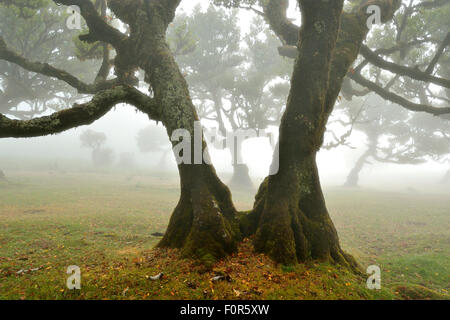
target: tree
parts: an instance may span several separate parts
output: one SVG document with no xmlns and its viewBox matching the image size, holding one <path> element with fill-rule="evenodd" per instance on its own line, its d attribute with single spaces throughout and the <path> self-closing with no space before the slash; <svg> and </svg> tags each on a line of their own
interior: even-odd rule
<svg viewBox="0 0 450 320">
<path fill-rule="evenodd" d="M 75 44 L 73 40 L 78 31 L 64 28 L 67 16 L 64 10 L 55 5 L 51 5 L 51 1 L 27 1 L 28 5 L 35 5 L 31 8 L 23 7 L 18 7 L 11 5 L 0 5 L 0 35 L 10 48 L 23 58 L 41 61 L 58 67 L 62 67 L 79 77 L 88 79 L 92 77 L 89 73 L 95 62 L 86 60 L 82 62 L 76 59 Z M 18 64 L 11 63 L 0 59 L 0 112 L 21 119 L 27 119 L 50 110 L 57 110 L 69 106 L 81 97 L 72 87 L 62 82 L 25 69 Z"/>
<path fill-rule="evenodd" d="M 80 135 L 80 139 L 83 147 L 87 148 L 92 149 L 92 161 L 96 167 L 104 167 L 112 165 L 114 158 L 114 153 L 112 149 L 104 146 L 107 140 L 105 133 L 98 132 L 91 130 L 87 130 Z"/>
<path fill-rule="evenodd" d="M 222 138 L 231 137 L 233 132 L 248 130 L 261 131 L 278 125 L 289 86 L 288 80 L 291 63 L 278 56 L 276 50 L 277 39 L 269 31 L 262 18 L 257 17 L 252 20 L 249 34 L 243 37 L 238 25 L 237 11 L 233 10 L 229 12 L 210 5 L 205 13 L 198 5 L 190 16 L 182 15 L 176 18 L 173 26 L 169 31 L 173 51 L 178 54 L 176 58 L 187 79 L 193 99 L 198 105 L 199 117 L 205 120 L 214 121 L 218 126 L 218 133 Z M 247 137 L 235 141 L 235 150 L 230 150 L 233 168 L 233 175 L 228 185 L 240 189 L 248 190 L 253 188 L 249 173 L 249 169 L 242 159 L 242 146 Z M 224 145 L 219 142 L 210 145 L 224 150 Z"/>
<path fill-rule="evenodd" d="M 80 62 L 75 59 L 73 38 L 78 32 L 62 28 L 65 24 L 66 14 L 61 8 L 55 5 L 50 5 L 50 1 L 44 0 L 37 1 L 26 1 L 26 7 L 16 7 L 10 1 L 0 5 L 0 36 L 21 56 L 28 59 L 34 59 L 60 67 L 61 66 L 80 77 L 89 78 L 89 71 L 95 63 L 91 61 Z M 22 68 L 18 65 L 0 59 L 0 113 L 20 119 L 28 119 L 51 110 L 53 111 L 67 107 L 77 99 L 81 97 L 73 88 L 62 82 Z"/>
<path fill-rule="evenodd" d="M 138 131 L 137 139 L 137 143 L 140 151 L 144 153 L 148 153 L 161 152 L 162 154 L 161 158 L 158 165 L 159 169 L 167 167 L 166 166 L 167 157 L 171 151 L 170 145 L 167 140 L 167 135 L 162 127 L 158 126 L 149 126 Z"/>
<path fill-rule="evenodd" d="M 0 37 L 0 58 L 30 71 L 55 78 L 67 83 L 82 93 L 92 95 L 91 100 L 74 105 L 70 108 L 56 112 L 51 115 L 27 120 L 14 120 L 0 114 L 0 137 L 32 137 L 58 133 L 76 127 L 89 124 L 101 117 L 117 104 L 124 103 L 130 104 L 146 114 L 153 120 L 162 122 L 170 137 L 175 130 L 182 129 L 190 134 L 189 145 L 194 146 L 194 127 L 199 118 L 190 97 L 187 83 L 177 65 L 166 41 L 167 28 L 173 19 L 180 0 L 154 1 L 134 1 L 110 0 L 107 4 L 108 15 L 119 20 L 128 27 L 125 33 L 112 26 L 99 7 L 89 0 L 55 0 L 59 5 L 78 5 L 88 28 L 87 32 L 79 36 L 79 40 L 88 44 L 102 43 L 114 50 L 115 56 L 112 62 L 107 54 L 103 56 L 103 63 L 93 83 L 89 84 L 63 70 L 50 65 L 32 61 L 21 56 L 8 46 L 4 39 Z M 184 254 L 207 261 L 219 258 L 236 250 L 240 235 L 236 209 L 233 204 L 229 190 L 218 178 L 213 166 L 203 158 L 202 164 L 193 165 L 182 162 L 178 167 L 180 176 L 181 192 L 179 203 L 175 209 L 164 237 L 158 246 L 181 248 Z M 144 82 L 149 91 L 142 91 L 137 88 L 139 82 L 135 74 L 139 70 L 144 74 Z M 19 8 L 25 7 L 21 1 L 7 1 Z M 203 154 L 208 157 L 206 142 L 202 139 Z M 114 66 L 114 75 L 107 76 L 112 66 Z M 195 152 L 191 152 L 193 164 Z"/>
<path fill-rule="evenodd" d="M 367 12 L 368 5 L 379 5 L 383 23 L 390 21 L 402 3 L 398 0 L 381 0 L 357 1 L 352 10 L 343 10 L 344 0 L 327 1 L 297 0 L 302 16 L 302 28 L 298 27 L 286 18 L 288 0 L 263 0 L 261 8 L 255 10 L 265 16 L 272 29 L 287 46 L 294 47 L 296 57 L 286 109 L 281 120 L 279 143 L 279 172 L 267 178 L 260 188 L 253 212 L 243 217 L 241 226 L 228 189 L 219 179 L 213 166 L 204 158 L 202 163 L 197 165 L 182 163 L 178 166 L 181 186 L 180 200 L 171 218 L 166 233 L 158 246 L 181 248 L 184 254 L 207 261 L 221 257 L 236 250 L 242 231 L 246 235 L 255 234 L 254 244 L 257 251 L 266 253 L 278 262 L 288 264 L 314 259 L 339 263 L 354 268 L 357 263 L 341 249 L 336 231 L 328 213 L 321 188 L 315 157 L 322 144 L 327 121 L 338 97 L 346 75 L 383 97 L 413 111 L 422 111 L 437 115 L 450 113 L 450 107 L 437 107 L 409 100 L 382 87 L 357 71 L 348 72 L 357 58 L 364 40 L 369 32 L 367 21 L 370 16 Z M 94 94 L 91 100 L 47 116 L 26 121 L 14 120 L 0 114 L 0 137 L 30 137 L 56 133 L 75 127 L 91 123 L 101 117 L 116 104 L 127 103 L 146 113 L 151 119 L 163 122 L 170 137 L 178 129 L 187 130 L 191 147 L 195 145 L 194 129 L 199 118 L 193 104 L 186 81 L 177 65 L 166 41 L 167 29 L 181 0 L 155 1 L 109 0 L 108 7 L 114 15 L 129 27 L 125 33 L 113 27 L 100 15 L 90 0 L 57 0 L 63 5 L 78 5 L 90 31 L 80 36 L 80 40 L 90 43 L 103 42 L 111 45 L 115 52 L 113 78 L 97 77 L 93 84 L 87 84 L 55 67 L 32 62 L 17 55 L 4 41 L 0 40 L 0 58 L 20 65 L 26 69 L 58 78 L 85 93 Z M 369 56 L 372 62 L 399 74 L 401 79 L 406 77 L 448 88 L 449 80 L 394 63 L 394 66 Z M 135 73 L 139 69 L 145 73 L 144 81 L 149 88 L 148 92 L 138 91 Z M 256 0 L 241 1 L 233 0 L 233 5 L 255 5 Z M 202 138 L 201 149 L 208 159 L 206 142 Z M 194 162 L 195 148 L 189 158 Z M 432 62 L 432 72 L 438 62 Z"/>
<path fill-rule="evenodd" d="M 302 28 L 295 25 L 285 16 L 289 1 L 224 1 L 220 0 L 215 2 L 230 6 L 245 6 L 265 16 L 272 29 L 281 39 L 284 45 L 278 52 L 296 58 L 286 110 L 281 121 L 279 144 L 279 172 L 267 178 L 260 187 L 253 210 L 245 219 L 245 230 L 247 235 L 255 234 L 255 247 L 258 251 L 267 253 L 277 261 L 284 263 L 294 263 L 311 259 L 331 261 L 355 267 L 355 260 L 340 249 L 337 233 L 329 216 L 320 184 L 315 158 L 318 151 L 322 145 L 326 125 L 347 76 L 384 98 L 413 111 L 422 111 L 437 115 L 448 113 L 450 108 L 446 107 L 442 108 L 410 101 L 363 77 L 360 73 L 360 68 L 351 68 L 357 57 L 369 31 L 367 22 L 370 17 L 366 10 L 369 5 L 377 5 L 381 12 L 382 23 L 390 22 L 402 4 L 401 1 L 387 0 L 352 1 L 352 9 L 343 11 L 343 1 L 332 2 L 299 0 L 298 4 L 302 15 Z M 449 81 L 419 70 L 394 64 L 379 63 L 378 59 L 370 57 L 370 61 L 399 74 L 399 77 L 410 77 L 419 81 L 431 82 L 447 88 Z M 433 71 L 437 59 L 433 59 L 431 68 Z M 258 8 L 254 8 L 258 3 L 262 5 Z M 438 52 L 437 57 L 443 54 Z"/>
<path fill-rule="evenodd" d="M 429 160 L 440 161 L 445 159 L 449 152 L 450 148 L 449 140 L 444 137 L 449 134 L 448 122 L 444 119 L 426 114 L 413 113 L 397 105 L 390 103 L 372 95 L 364 99 L 354 99 L 350 102 L 343 102 L 338 106 L 347 112 L 349 118 L 356 117 L 356 121 L 350 122 L 353 131 L 365 133 L 367 140 L 366 144 L 367 148 L 359 157 L 349 174 L 345 183 L 345 187 L 354 187 L 358 186 L 360 172 L 367 165 L 374 161 L 381 163 L 404 164 L 421 164 Z"/>
</svg>

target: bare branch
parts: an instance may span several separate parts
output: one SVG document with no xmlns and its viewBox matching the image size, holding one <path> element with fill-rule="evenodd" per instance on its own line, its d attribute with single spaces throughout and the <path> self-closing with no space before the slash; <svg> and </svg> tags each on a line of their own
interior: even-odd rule
<svg viewBox="0 0 450 320">
<path fill-rule="evenodd" d="M 118 84 L 118 80 L 115 79 L 106 81 L 100 81 L 97 83 L 90 85 L 83 82 L 66 71 L 53 67 L 46 63 L 32 62 L 9 49 L 1 36 L 0 37 L 0 59 L 13 63 L 29 71 L 58 79 L 65 82 L 74 88 L 78 90 L 79 93 L 92 94 L 102 90 L 108 89 Z"/>
<path fill-rule="evenodd" d="M 355 73 L 354 74 L 348 73 L 349 77 L 356 82 L 361 85 L 369 89 L 377 94 L 383 98 L 392 102 L 400 105 L 409 110 L 419 112 L 424 112 L 436 115 L 450 114 L 450 107 L 441 108 L 423 104 L 419 104 L 411 102 L 404 98 L 383 88 L 375 83 L 371 81 L 366 79 L 359 74 Z"/>
<path fill-rule="evenodd" d="M 450 45 L 450 32 L 448 32 L 445 39 L 443 40 L 436 53 L 426 70 L 425 73 L 430 74 L 433 72 L 435 67 L 446 48 Z"/>
<path fill-rule="evenodd" d="M 450 80 L 433 76 L 426 72 L 422 72 L 419 68 L 411 68 L 403 66 L 384 60 L 369 48 L 363 44 L 360 51 L 363 57 L 376 66 L 402 76 L 407 76 L 413 79 L 433 83 L 450 89 Z"/>
</svg>

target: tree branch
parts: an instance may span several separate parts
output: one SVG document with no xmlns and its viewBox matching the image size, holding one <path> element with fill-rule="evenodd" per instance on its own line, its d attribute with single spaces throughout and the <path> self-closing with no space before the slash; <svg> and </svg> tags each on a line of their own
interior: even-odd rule
<svg viewBox="0 0 450 320">
<path fill-rule="evenodd" d="M 62 4 L 68 6 L 75 5 L 80 8 L 80 12 L 87 24 L 89 29 L 89 34 L 81 36 L 79 40 L 90 42 L 103 41 L 111 44 L 117 48 L 121 46 L 123 41 L 127 39 L 128 37 L 120 32 L 120 31 L 107 24 L 98 13 L 93 3 L 89 0 L 52 0 L 57 4 Z"/>
<path fill-rule="evenodd" d="M 364 77 L 359 74 L 355 73 L 348 73 L 349 77 L 356 82 L 361 85 L 369 89 L 377 94 L 386 100 L 387 100 L 400 105 L 405 108 L 412 111 L 429 113 L 435 115 L 441 115 L 450 113 L 450 107 L 440 108 L 422 104 L 413 103 L 402 97 L 385 89 L 373 82 L 364 78 Z"/>
<path fill-rule="evenodd" d="M 102 91 L 95 95 L 90 102 L 80 104 L 76 104 L 71 108 L 56 112 L 49 116 L 45 116 L 28 120 L 12 120 L 1 114 L 0 115 L 0 138 L 4 138 L 13 137 L 17 138 L 42 136 L 59 133 L 79 126 L 90 124 L 97 120 L 107 113 L 112 107 L 119 103 L 129 103 L 149 115 L 152 120 L 160 120 L 160 114 L 157 106 L 154 101 L 133 87 L 124 86 L 120 86 L 113 89 Z"/>
<path fill-rule="evenodd" d="M 264 13 L 268 23 L 277 36 L 281 39 L 284 44 L 295 46 L 297 45 L 299 33 L 299 27 L 288 20 L 286 13 L 289 6 L 289 0 L 269 0 L 266 6 L 264 6 Z"/>
<path fill-rule="evenodd" d="M 0 59 L 13 63 L 29 71 L 58 79 L 65 82 L 74 88 L 78 90 L 79 93 L 89 94 L 93 94 L 99 91 L 111 88 L 116 85 L 120 82 L 116 79 L 106 81 L 100 81 L 97 83 L 90 85 L 83 82 L 66 71 L 53 67 L 46 63 L 32 62 L 9 49 L 8 50 L 6 43 L 0 35 Z"/>
<path fill-rule="evenodd" d="M 376 66 L 402 76 L 407 76 L 413 79 L 433 83 L 450 89 L 450 80 L 433 76 L 426 72 L 422 72 L 419 68 L 411 68 L 403 66 L 387 61 L 383 59 L 375 53 L 369 48 L 363 44 L 360 51 L 363 57 Z"/>
</svg>

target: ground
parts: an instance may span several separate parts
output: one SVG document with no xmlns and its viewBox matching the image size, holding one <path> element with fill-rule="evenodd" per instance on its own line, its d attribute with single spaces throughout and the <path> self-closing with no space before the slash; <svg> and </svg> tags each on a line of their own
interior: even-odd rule
<svg viewBox="0 0 450 320">
<path fill-rule="evenodd" d="M 382 290 L 366 290 L 366 278 L 328 264 L 304 264 L 293 267 L 274 265 L 267 257 L 253 253 L 249 239 L 241 245 L 238 253 L 208 269 L 189 260 L 181 259 L 176 250 L 152 250 L 160 238 L 151 234 L 165 231 L 171 211 L 175 207 L 179 193 L 176 179 L 154 177 L 150 174 L 72 173 L 60 171 L 7 171 L 8 181 L 0 181 L 0 299 L 333 299 L 449 299 L 450 253 L 449 229 L 450 197 L 446 194 L 423 194 L 410 191 L 391 193 L 360 189 L 326 189 L 326 195 L 330 211 L 339 233 L 343 248 L 356 257 L 364 269 L 373 264 L 381 266 Z M 66 288 L 66 270 L 69 265 L 80 266 L 82 275 L 82 291 L 71 291 Z M 234 194 L 235 203 L 242 210 L 251 208 L 251 197 L 244 194 Z M 153 281 L 149 277 L 164 272 L 162 279 Z M 211 281 L 214 276 L 227 275 L 225 280 Z"/>
</svg>

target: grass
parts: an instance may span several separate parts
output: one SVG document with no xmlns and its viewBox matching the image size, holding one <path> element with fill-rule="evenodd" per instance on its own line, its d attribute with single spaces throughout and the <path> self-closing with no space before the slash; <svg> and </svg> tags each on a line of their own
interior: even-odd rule
<svg viewBox="0 0 450 320">
<path fill-rule="evenodd" d="M 176 179 L 137 175 L 89 173 L 70 173 L 13 171 L 8 173 L 9 182 L 0 182 L 0 299 L 439 299 L 448 299 L 450 264 L 449 224 L 450 202 L 448 195 L 385 193 L 368 190 L 328 189 L 326 197 L 344 249 L 354 255 L 364 268 L 372 264 L 380 265 L 382 272 L 382 291 L 365 289 L 366 279 L 335 266 L 324 264 L 304 264 L 293 267 L 277 266 L 264 256 L 254 253 L 249 239 L 241 245 L 239 252 L 207 269 L 191 261 L 180 258 L 177 250 L 153 250 L 159 238 L 150 234 L 164 231 L 179 195 Z M 82 291 L 71 291 L 66 288 L 66 268 L 71 265 L 80 266 L 82 274 Z M 234 200 L 240 209 L 251 208 L 251 197 L 237 193 Z M 215 275 L 229 275 L 230 281 L 209 281 Z M 164 271 L 162 280 L 152 281 L 150 277 Z"/>
</svg>

